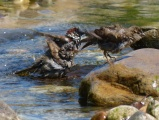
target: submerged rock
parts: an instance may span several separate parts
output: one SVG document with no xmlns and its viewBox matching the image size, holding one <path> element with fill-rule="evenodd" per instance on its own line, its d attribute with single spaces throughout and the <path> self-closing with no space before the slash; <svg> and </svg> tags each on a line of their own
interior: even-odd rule
<svg viewBox="0 0 159 120">
<path fill-rule="evenodd" d="M 77 89 L 73 87 L 69 86 L 64 86 L 50 85 L 44 85 L 42 86 L 36 86 L 30 89 L 32 91 L 34 91 L 40 93 L 73 93 L 77 91 Z"/>
<path fill-rule="evenodd" d="M 7 104 L 2 101 L 0 101 L 0 120 L 20 120 L 17 115 Z"/>
<path fill-rule="evenodd" d="M 159 81 L 156 76 L 159 75 L 159 67 L 156 66 L 159 64 L 159 60 L 158 53 L 159 55 L 159 50 L 153 49 L 140 49 L 123 56 L 122 59 L 118 60 L 114 65 L 110 66 L 106 65 L 100 68 L 98 68 L 88 74 L 81 83 L 79 90 L 79 94 L 82 99 L 85 100 L 80 104 L 90 103 L 95 105 L 114 106 L 120 105 L 123 104 L 130 104 L 136 101 L 140 101 L 143 94 L 144 95 L 158 96 L 159 94 L 157 88 Z"/>
</svg>

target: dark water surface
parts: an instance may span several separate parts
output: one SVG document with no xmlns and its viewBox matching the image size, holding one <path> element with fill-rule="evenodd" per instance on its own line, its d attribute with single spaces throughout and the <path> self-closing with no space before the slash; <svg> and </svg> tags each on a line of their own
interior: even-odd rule
<svg viewBox="0 0 159 120">
<path fill-rule="evenodd" d="M 17 113 L 20 118 L 24 120 L 89 120 L 94 112 L 105 108 L 89 106 L 81 107 L 78 102 L 78 88 L 81 80 L 80 79 L 43 81 L 26 77 L 19 77 L 13 74 L 14 72 L 25 68 L 29 66 L 45 52 L 45 47 L 46 45 L 44 37 L 36 36 L 31 29 L 39 31 L 57 34 L 64 34 L 67 29 L 74 26 L 90 30 L 97 27 L 97 26 L 114 24 L 118 23 L 124 26 L 138 25 L 139 26 L 148 26 L 159 27 L 159 1 L 157 0 L 93 0 L 38 0 L 33 0 L 29 2 L 29 0 L 25 0 L 21 2 L 17 0 L 14 1 L 10 0 L 0 0 L 0 66 L 0 99 L 4 101 L 12 107 Z M 92 47 L 82 52 L 75 58 L 75 62 L 79 64 L 101 64 L 104 60 L 102 54 L 96 47 Z"/>
</svg>

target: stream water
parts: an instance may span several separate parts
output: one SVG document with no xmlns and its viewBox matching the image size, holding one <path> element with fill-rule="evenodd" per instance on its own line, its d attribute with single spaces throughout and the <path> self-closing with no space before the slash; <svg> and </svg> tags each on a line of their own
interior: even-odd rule
<svg viewBox="0 0 159 120">
<path fill-rule="evenodd" d="M 89 120 L 94 113 L 102 109 L 108 109 L 103 107 L 87 106 L 80 106 L 78 102 L 78 89 L 81 79 L 61 80 L 62 79 L 44 81 L 27 77 L 20 77 L 13 74 L 17 71 L 28 67 L 34 63 L 36 59 L 40 57 L 45 51 L 45 38 L 35 35 L 32 30 L 34 30 L 56 34 L 64 34 L 67 29 L 74 26 L 89 30 L 105 25 L 116 24 L 121 24 L 124 26 L 128 26 L 135 25 L 147 27 L 151 26 L 155 27 L 159 27 L 159 0 L 90 0 L 34 0 L 0 0 L 0 71 L 0 100 L 6 101 L 22 120 Z M 75 62 L 81 65 L 88 64 L 103 64 L 104 60 L 102 52 L 95 47 L 91 47 L 83 51 L 75 57 Z M 129 51 L 131 49 L 127 49 L 121 52 L 119 55 Z"/>
</svg>

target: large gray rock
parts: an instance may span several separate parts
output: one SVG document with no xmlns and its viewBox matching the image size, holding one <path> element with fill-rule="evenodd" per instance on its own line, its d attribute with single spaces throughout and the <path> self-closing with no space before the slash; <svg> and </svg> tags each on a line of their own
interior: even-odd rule
<svg viewBox="0 0 159 120">
<path fill-rule="evenodd" d="M 129 119 L 130 120 L 157 120 L 157 119 L 150 115 L 141 111 L 138 111 L 132 115 Z"/>
<path fill-rule="evenodd" d="M 159 83 L 159 79 L 155 76 L 159 76 L 159 59 L 158 54 L 159 56 L 159 50 L 155 49 L 141 49 L 132 52 L 126 55 L 122 56 L 121 60 L 120 58 L 113 66 L 106 65 L 100 68 L 97 68 L 88 74 L 82 81 L 79 90 L 79 95 L 80 95 L 83 103 L 89 103 L 96 105 L 115 106 L 123 104 L 130 104 L 136 101 L 139 101 L 144 97 L 140 95 L 147 95 L 158 96 L 159 94 L 157 90 L 158 85 Z M 86 101 L 84 102 L 82 100 Z"/>
<path fill-rule="evenodd" d="M 123 56 L 122 56 L 121 60 L 117 61 L 116 64 L 120 63 L 130 68 L 137 68 L 143 71 L 148 73 L 149 74 L 156 76 L 159 76 L 159 66 L 158 68 L 159 62 L 159 50 L 157 49 L 149 48 L 146 48 L 142 49 L 136 50 L 127 54 Z"/>
</svg>

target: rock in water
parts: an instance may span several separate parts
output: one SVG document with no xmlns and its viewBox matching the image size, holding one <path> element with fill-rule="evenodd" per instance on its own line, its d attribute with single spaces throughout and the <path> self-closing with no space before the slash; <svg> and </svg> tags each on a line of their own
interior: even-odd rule
<svg viewBox="0 0 159 120">
<path fill-rule="evenodd" d="M 117 61 L 109 68 L 109 65 L 102 66 L 101 68 L 97 68 L 88 74 L 82 81 L 79 90 L 79 95 L 82 96 L 80 100 L 84 99 L 83 103 L 88 103 L 96 105 L 109 106 L 116 106 L 122 104 L 130 104 L 137 101 L 142 101 L 140 100 L 144 97 L 142 96 L 150 95 L 155 97 L 159 96 L 159 92 L 157 91 L 157 87 L 159 83 L 159 79 L 155 76 L 159 76 L 159 70 L 158 63 L 159 65 L 159 60 L 158 53 L 159 55 L 159 50 L 155 49 L 140 49 L 127 54 Z"/>
<path fill-rule="evenodd" d="M 134 49 L 149 48 L 154 48 L 159 49 L 159 29 L 151 28 L 147 30 L 143 33 L 145 34 L 143 38 L 140 40 L 131 45 L 132 48 Z M 144 32 L 144 29 L 143 30 Z"/>
<path fill-rule="evenodd" d="M 107 118 L 106 120 L 125 120 L 129 119 L 131 115 L 132 115 L 139 110 L 134 107 L 125 105 L 120 105 L 120 106 L 113 108 L 108 111 Z"/>
<path fill-rule="evenodd" d="M 103 111 L 101 111 L 97 113 L 90 119 L 93 120 L 106 120 L 107 113 Z"/>
</svg>

